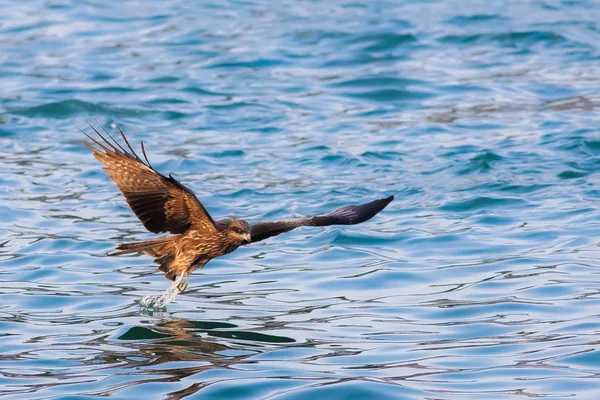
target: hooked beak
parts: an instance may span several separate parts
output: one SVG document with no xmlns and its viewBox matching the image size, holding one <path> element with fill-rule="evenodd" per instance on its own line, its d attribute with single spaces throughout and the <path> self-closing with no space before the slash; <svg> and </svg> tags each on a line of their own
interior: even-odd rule
<svg viewBox="0 0 600 400">
<path fill-rule="evenodd" d="M 242 242 L 242 245 L 246 245 L 251 243 L 251 237 L 250 233 L 248 233 L 244 235 L 244 238 Z"/>
</svg>

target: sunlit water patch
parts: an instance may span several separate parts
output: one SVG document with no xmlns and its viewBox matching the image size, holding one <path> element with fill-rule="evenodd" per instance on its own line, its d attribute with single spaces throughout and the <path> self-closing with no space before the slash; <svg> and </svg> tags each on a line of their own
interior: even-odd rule
<svg viewBox="0 0 600 400">
<path fill-rule="evenodd" d="M 239 2 L 87 2 L 34 0 L 4 7 L 0 17 L 0 274 L 0 396 L 17 399 L 118 398 L 334 399 L 351 398 L 404 399 L 463 399 L 536 397 L 596 399 L 600 391 L 599 332 L 600 135 L 598 125 L 600 3 L 589 1 L 515 1 Z M 125 201 L 80 140 L 88 121 L 114 132 L 121 127 L 135 144 L 143 139 L 153 166 L 190 186 L 216 218 L 239 216 L 253 222 L 311 215 L 394 194 L 397 199 L 372 220 L 360 225 L 296 230 L 214 260 L 192 275 L 186 292 L 175 294 L 148 255 L 106 257 L 118 244 L 151 238 L 132 214 Z"/>
</svg>

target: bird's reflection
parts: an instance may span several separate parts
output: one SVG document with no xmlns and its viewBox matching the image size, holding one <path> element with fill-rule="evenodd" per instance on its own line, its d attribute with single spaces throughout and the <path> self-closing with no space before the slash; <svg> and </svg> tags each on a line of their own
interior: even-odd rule
<svg viewBox="0 0 600 400">
<path fill-rule="evenodd" d="M 237 326 L 229 323 L 196 321 L 184 319 L 174 318 L 165 312 L 153 313 L 154 318 L 158 316 L 162 318 L 154 326 L 133 326 L 117 338 L 124 342 L 126 347 L 134 347 L 144 354 L 148 355 L 148 365 L 153 365 L 176 361 L 205 361 L 209 358 L 214 357 L 217 352 L 232 349 L 228 345 L 205 339 L 201 336 L 208 334 L 213 330 L 218 329 L 236 328 Z"/>
<path fill-rule="evenodd" d="M 110 395 L 129 387 L 150 382 L 178 382 L 208 370 L 218 368 L 227 369 L 245 362 L 244 359 L 253 356 L 269 343 L 291 343 L 295 341 L 290 338 L 242 330 L 236 325 L 228 322 L 191 320 L 174 317 L 166 312 L 149 312 L 149 316 L 158 319 L 154 324 L 132 326 L 123 331 L 116 339 L 125 350 L 120 352 L 106 351 L 90 362 L 109 364 L 112 372 L 134 378 L 105 389 L 103 395 Z M 188 387 L 169 393 L 167 399 L 182 399 L 202 389 L 206 383 L 197 381 Z M 149 375 L 157 377 L 148 379 Z M 178 367 L 181 362 L 184 366 Z"/>
</svg>

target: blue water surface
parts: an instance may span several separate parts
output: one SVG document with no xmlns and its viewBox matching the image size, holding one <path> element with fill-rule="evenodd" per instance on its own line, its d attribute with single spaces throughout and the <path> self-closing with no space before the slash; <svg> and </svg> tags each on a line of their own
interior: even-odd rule
<svg viewBox="0 0 600 400">
<path fill-rule="evenodd" d="M 10 399 L 84 399 L 102 397 L 125 399 L 520 399 L 526 397 L 597 399 L 600 395 L 600 115 L 600 2 L 559 0 L 241 1 L 160 1 L 34 0 L 3 2 L 0 21 L 0 396 Z M 151 238 L 81 141 L 88 122 L 114 133 L 121 127 L 136 144 L 143 139 L 154 167 L 190 186 L 216 218 L 238 215 L 252 222 L 316 214 L 394 194 L 397 200 L 372 220 L 360 225 L 302 229 L 244 248 L 212 262 L 192 276 L 189 289 L 163 312 L 141 313 L 137 300 L 169 287 L 148 256 L 105 257 L 119 243 Z"/>
</svg>

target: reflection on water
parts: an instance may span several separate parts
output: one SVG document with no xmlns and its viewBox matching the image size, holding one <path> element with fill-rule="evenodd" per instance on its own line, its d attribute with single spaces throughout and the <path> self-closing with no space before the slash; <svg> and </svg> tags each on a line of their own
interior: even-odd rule
<svg viewBox="0 0 600 400">
<path fill-rule="evenodd" d="M 599 200 L 598 67 L 600 2 L 537 1 L 271 2 L 125 2 L 103 3 L 34 1 L 5 8 L 0 16 L 0 224 L 0 397 L 19 399 L 115 398 L 260 399 L 461 399 L 542 397 L 595 399 L 599 390 L 598 313 L 600 298 L 598 230 Z M 105 257 L 117 244 L 150 238 L 81 141 L 86 119 L 112 130 L 122 127 L 133 141 L 143 140 L 155 167 L 190 186 L 216 218 L 238 215 L 252 222 L 310 215 L 392 194 L 398 199 L 375 218 L 362 225 L 299 230 L 240 249 L 192 274 L 188 289 L 165 308 L 139 306 L 140 299 L 169 300 L 155 296 L 170 285 L 146 256 Z"/>
</svg>

